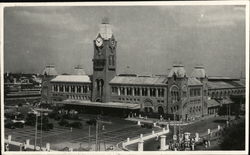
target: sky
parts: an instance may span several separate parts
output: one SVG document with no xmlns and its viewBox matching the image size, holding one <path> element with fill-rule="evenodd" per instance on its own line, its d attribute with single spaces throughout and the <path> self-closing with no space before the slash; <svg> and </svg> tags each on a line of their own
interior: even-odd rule
<svg viewBox="0 0 250 155">
<path fill-rule="evenodd" d="M 108 17 L 111 25 L 113 26 L 113 33 L 117 41 L 117 74 L 122 73 L 134 73 L 142 75 L 157 74 L 167 74 L 168 69 L 175 63 L 180 63 L 184 65 L 188 75 L 190 75 L 194 66 L 202 64 L 206 69 L 208 76 L 223 76 L 240 77 L 241 71 L 245 74 L 245 6 L 217 6 L 213 5 L 211 6 L 78 6 L 14 7 L 8 7 L 4 9 L 4 72 L 41 73 L 47 64 L 54 64 L 58 73 L 72 73 L 74 66 L 79 65 L 83 66 L 87 74 L 92 74 L 93 41 L 96 37 L 103 17 Z"/>
</svg>

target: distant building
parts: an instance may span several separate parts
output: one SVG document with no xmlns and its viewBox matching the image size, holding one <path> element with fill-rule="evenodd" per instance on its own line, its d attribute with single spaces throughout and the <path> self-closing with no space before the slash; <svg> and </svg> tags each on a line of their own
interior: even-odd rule
<svg viewBox="0 0 250 155">
<path fill-rule="evenodd" d="M 42 97 L 43 101 L 52 104 L 67 104 L 109 108 L 138 110 L 147 113 L 169 114 L 171 115 L 175 114 L 180 116 L 184 119 L 189 119 L 219 112 L 218 108 L 221 104 L 230 100 L 230 96 L 236 94 L 244 96 L 245 90 L 245 85 L 238 79 L 208 77 L 203 66 L 196 66 L 190 76 L 188 76 L 183 65 L 179 64 L 174 64 L 167 75 L 147 76 L 138 76 L 134 74 L 125 74 L 117 75 L 116 70 L 117 55 L 116 54 L 117 42 L 112 31 L 111 26 L 106 19 L 101 25 L 99 33 L 93 42 L 94 46 L 93 67 L 93 75 L 90 76 L 86 74 L 82 67 L 76 66 L 74 75 L 58 75 L 53 65 L 46 66 L 43 72 Z"/>
</svg>

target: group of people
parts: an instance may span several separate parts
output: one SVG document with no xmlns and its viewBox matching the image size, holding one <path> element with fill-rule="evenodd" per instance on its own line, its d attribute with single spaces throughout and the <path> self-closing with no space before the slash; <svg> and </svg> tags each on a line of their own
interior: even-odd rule
<svg viewBox="0 0 250 155">
<path fill-rule="evenodd" d="M 171 141 L 169 144 L 169 149 L 175 151 L 179 151 L 190 150 L 194 150 L 195 148 L 194 149 L 195 145 L 195 138 L 191 138 L 187 139 L 181 139 L 178 141 Z"/>
</svg>

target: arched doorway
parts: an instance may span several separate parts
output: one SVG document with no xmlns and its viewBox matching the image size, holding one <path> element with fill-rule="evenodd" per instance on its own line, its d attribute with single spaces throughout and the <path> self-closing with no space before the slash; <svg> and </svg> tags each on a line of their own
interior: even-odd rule
<svg viewBox="0 0 250 155">
<path fill-rule="evenodd" d="M 101 99 L 99 98 L 94 101 L 98 102 L 101 102 Z"/>
<path fill-rule="evenodd" d="M 153 113 L 154 108 L 151 100 L 150 99 L 146 99 L 144 102 L 144 111 L 147 113 Z"/>
<path fill-rule="evenodd" d="M 144 107 L 144 111 L 147 113 L 153 113 L 153 108 L 151 107 Z"/>
<path fill-rule="evenodd" d="M 159 106 L 158 109 L 158 113 L 160 114 L 164 114 L 164 110 L 162 106 Z"/>
</svg>

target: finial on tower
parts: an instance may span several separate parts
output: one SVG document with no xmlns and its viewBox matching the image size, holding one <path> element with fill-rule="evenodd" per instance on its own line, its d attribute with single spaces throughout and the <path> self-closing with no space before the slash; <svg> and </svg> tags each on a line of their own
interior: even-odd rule
<svg viewBox="0 0 250 155">
<path fill-rule="evenodd" d="M 109 24 L 109 18 L 108 17 L 104 17 L 102 20 L 102 24 Z"/>
</svg>

